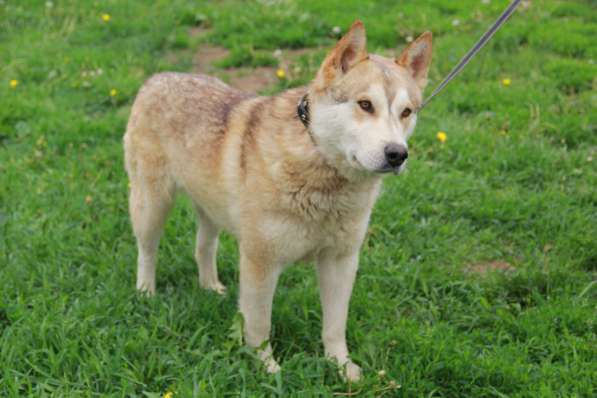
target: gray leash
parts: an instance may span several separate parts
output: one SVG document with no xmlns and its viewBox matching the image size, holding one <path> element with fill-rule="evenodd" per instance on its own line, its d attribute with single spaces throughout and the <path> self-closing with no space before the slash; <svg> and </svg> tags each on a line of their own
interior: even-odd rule
<svg viewBox="0 0 597 398">
<path fill-rule="evenodd" d="M 493 36 L 509 18 L 520 4 L 521 0 L 514 0 L 490 28 L 468 52 L 452 70 L 443 81 L 422 104 L 419 110 L 423 109 L 426 105 L 448 85 L 464 68 L 469 62 L 487 43 Z"/>
</svg>

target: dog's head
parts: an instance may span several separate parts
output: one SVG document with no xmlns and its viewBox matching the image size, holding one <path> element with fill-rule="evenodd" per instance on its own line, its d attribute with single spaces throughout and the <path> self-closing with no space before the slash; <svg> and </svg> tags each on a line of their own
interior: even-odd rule
<svg viewBox="0 0 597 398">
<path fill-rule="evenodd" d="M 362 23 L 358 20 L 339 41 L 323 62 L 309 90 L 309 101 L 311 117 L 310 128 L 321 151 L 333 165 L 342 170 L 372 173 L 398 172 L 403 169 L 408 155 L 407 139 L 413 131 L 417 120 L 417 111 L 422 101 L 422 91 L 427 82 L 427 75 L 432 53 L 432 35 L 428 31 L 413 42 L 395 59 L 368 54 L 366 48 L 366 33 Z"/>
</svg>

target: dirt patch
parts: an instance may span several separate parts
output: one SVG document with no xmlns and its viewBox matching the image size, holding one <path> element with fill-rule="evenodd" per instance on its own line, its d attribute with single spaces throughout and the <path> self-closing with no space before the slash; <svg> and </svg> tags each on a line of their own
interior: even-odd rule
<svg viewBox="0 0 597 398">
<path fill-rule="evenodd" d="M 226 58 L 230 52 L 226 48 L 207 44 L 202 44 L 193 58 L 193 65 L 192 72 L 213 75 L 227 82 L 232 86 L 241 90 L 252 93 L 257 93 L 275 85 L 279 79 L 276 74 L 278 67 L 236 68 L 220 69 L 215 66 L 217 62 Z M 283 69 L 287 76 L 298 69 L 297 60 L 302 56 L 312 53 L 319 49 L 307 48 L 299 49 L 282 49 L 271 52 L 273 56 L 279 60 L 279 68 Z M 189 34 L 194 37 L 202 36 L 208 33 L 208 29 L 199 27 L 191 29 Z"/>
<path fill-rule="evenodd" d="M 276 68 L 272 67 L 244 68 L 237 68 L 219 69 L 215 67 L 216 63 L 224 59 L 230 54 L 226 48 L 204 44 L 200 47 L 193 61 L 193 72 L 214 75 L 229 83 L 232 86 L 241 90 L 252 93 L 256 93 L 274 85 L 277 81 L 276 72 Z"/>
<path fill-rule="evenodd" d="M 197 53 L 193 59 L 193 72 L 198 73 L 213 73 L 216 69 L 214 66 L 215 63 L 227 57 L 229 52 L 226 48 L 205 44 L 201 45 Z"/>
<path fill-rule="evenodd" d="M 195 26 L 197 27 L 192 27 L 189 32 L 189 36 L 193 38 L 203 36 L 210 32 L 210 29 L 203 26 Z"/>
<path fill-rule="evenodd" d="M 270 67 L 258 67 L 260 68 L 248 69 L 242 69 L 235 68 L 227 71 L 230 85 L 241 90 L 252 93 L 256 93 L 268 87 L 275 85 L 278 79 L 276 76 L 276 68 Z"/>
<path fill-rule="evenodd" d="M 278 67 L 236 68 L 220 69 L 215 66 L 218 62 L 228 57 L 230 53 L 228 49 L 206 43 L 201 44 L 193 58 L 193 63 L 192 72 L 213 75 L 227 82 L 232 86 L 241 90 L 252 93 L 258 93 L 274 86 L 278 81 L 277 72 L 278 68 L 282 69 L 287 78 L 300 72 L 300 68 L 296 61 L 301 57 L 315 52 L 320 48 L 279 49 L 272 52 L 272 56 L 278 59 Z M 203 26 L 190 28 L 189 33 L 191 38 L 202 40 L 201 38 L 209 34 L 210 29 Z"/>
<path fill-rule="evenodd" d="M 506 262 L 500 261 L 492 261 L 490 262 L 479 263 L 468 267 L 466 272 L 481 275 L 485 275 L 491 272 L 499 271 L 504 272 L 511 272 L 515 270 L 515 267 L 510 264 Z"/>
</svg>

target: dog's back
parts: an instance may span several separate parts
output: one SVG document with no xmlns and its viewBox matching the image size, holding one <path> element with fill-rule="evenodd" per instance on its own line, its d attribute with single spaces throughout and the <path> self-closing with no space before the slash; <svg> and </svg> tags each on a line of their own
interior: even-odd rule
<svg viewBox="0 0 597 398">
<path fill-rule="evenodd" d="M 218 207 L 225 207 L 227 202 L 216 194 L 225 190 L 220 173 L 220 164 L 230 116 L 236 105 L 252 97 L 228 86 L 219 80 L 210 76 L 176 73 L 163 73 L 154 76 L 145 83 L 134 102 L 124 139 L 126 168 L 131 182 L 131 198 L 135 196 L 137 191 L 145 192 L 143 199 L 151 206 L 152 201 L 166 213 L 170 205 L 176 189 L 183 190 L 204 204 L 206 212 L 223 213 Z M 131 214 L 140 213 L 140 209 L 134 210 L 134 203 L 144 202 L 140 199 L 131 201 Z M 204 180 L 206 184 L 196 184 L 197 180 Z"/>
<path fill-rule="evenodd" d="M 216 78 L 207 76 L 178 73 L 163 73 L 154 76 L 146 82 L 140 91 L 134 103 L 124 139 L 126 153 L 135 152 L 140 156 L 153 157 L 168 156 L 170 161 L 177 161 L 181 150 L 194 150 L 193 157 L 201 161 L 205 167 L 210 168 L 210 160 L 217 154 L 218 142 L 223 140 L 231 111 L 240 102 L 251 96 L 228 86 Z M 133 171 L 132 159 L 127 156 L 127 168 Z M 148 150 L 145 155 L 138 154 L 145 146 Z"/>
</svg>

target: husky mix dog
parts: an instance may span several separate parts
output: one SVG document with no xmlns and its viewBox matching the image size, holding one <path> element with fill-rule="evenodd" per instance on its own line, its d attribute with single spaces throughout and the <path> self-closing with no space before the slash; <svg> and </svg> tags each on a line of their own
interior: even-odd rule
<svg viewBox="0 0 597 398">
<path fill-rule="evenodd" d="M 177 192 L 184 192 L 192 199 L 199 219 L 195 253 L 201 286 L 224 295 L 225 289 L 217 275 L 216 254 L 220 230 L 226 230 L 237 238 L 240 251 L 240 288 L 239 307 L 244 319 L 244 337 L 247 344 L 256 348 L 268 372 L 280 370 L 269 345 L 272 303 L 278 277 L 287 264 L 311 258 L 316 264 L 323 314 L 322 337 L 326 355 L 338 363 L 349 381 L 360 379 L 360 368 L 350 360 L 345 337 L 349 301 L 358 266 L 359 253 L 383 176 L 403 170 L 408 156 L 407 140 L 415 127 L 432 53 L 432 36 L 428 31 L 413 42 L 395 59 L 367 53 L 365 26 L 357 20 L 325 58 L 312 82 L 306 87 L 292 89 L 271 97 L 251 95 L 232 88 L 214 77 L 176 73 L 164 73 L 153 76 L 144 84 L 134 103 L 124 139 L 126 169 L 130 180 L 130 213 L 138 247 L 137 289 L 152 295 L 155 291 L 156 256 L 161 232 Z"/>
</svg>

